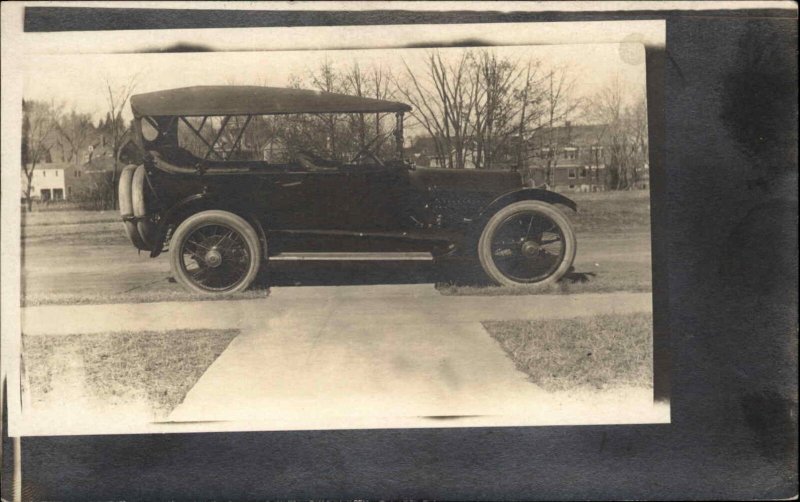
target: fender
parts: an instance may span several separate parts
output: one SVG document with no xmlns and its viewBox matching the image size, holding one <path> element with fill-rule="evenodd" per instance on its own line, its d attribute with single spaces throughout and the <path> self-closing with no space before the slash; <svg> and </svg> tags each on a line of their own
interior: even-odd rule
<svg viewBox="0 0 800 502">
<path fill-rule="evenodd" d="M 532 188 L 520 188 L 500 195 L 483 207 L 475 217 L 463 219 L 467 227 L 463 238 L 457 243 L 456 250 L 447 254 L 456 255 L 466 253 L 471 255 L 487 220 L 500 209 L 510 204 L 526 200 L 536 200 L 552 204 L 562 204 L 577 212 L 577 204 L 570 199 L 558 193 L 547 190 Z"/>
<path fill-rule="evenodd" d="M 485 220 L 501 208 L 509 204 L 525 200 L 537 200 L 553 204 L 562 204 L 577 212 L 577 204 L 570 199 L 558 193 L 547 190 L 535 188 L 522 188 L 500 195 L 482 209 L 476 217 L 471 219 L 473 222 Z"/>
<path fill-rule="evenodd" d="M 170 225 L 181 221 L 192 214 L 205 210 L 216 209 L 229 211 L 242 217 L 255 228 L 262 246 L 263 259 L 267 260 L 267 243 L 266 234 L 263 227 L 256 217 L 248 212 L 226 202 L 212 193 L 197 193 L 184 198 L 159 215 L 158 225 L 156 233 L 156 239 L 149 257 L 154 258 L 161 254 L 167 230 Z"/>
</svg>

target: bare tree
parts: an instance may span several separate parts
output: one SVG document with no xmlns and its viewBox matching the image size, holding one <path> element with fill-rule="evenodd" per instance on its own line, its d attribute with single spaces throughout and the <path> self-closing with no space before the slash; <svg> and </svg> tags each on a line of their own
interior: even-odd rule
<svg viewBox="0 0 800 502">
<path fill-rule="evenodd" d="M 64 158 L 66 162 L 73 162 L 77 164 L 80 162 L 80 152 L 86 144 L 93 129 L 91 118 L 88 114 L 79 114 L 73 109 L 69 114 L 65 114 L 56 124 L 57 129 L 60 137 L 60 144 L 66 147 Z"/>
<path fill-rule="evenodd" d="M 356 62 L 341 75 L 342 92 L 360 97 L 367 97 L 382 100 L 391 99 L 392 93 L 389 85 L 390 73 L 377 63 L 369 68 L 363 68 Z M 388 145 L 383 134 L 382 121 L 389 113 L 376 112 L 372 118 L 363 113 L 349 114 L 348 119 L 350 133 L 347 138 L 342 138 L 343 142 L 347 144 L 346 150 L 356 150 L 360 151 L 367 147 L 377 154 L 386 149 Z"/>
<path fill-rule="evenodd" d="M 433 139 L 437 155 L 447 168 L 464 168 L 468 151 L 471 147 L 468 136 L 475 107 L 474 83 L 470 81 L 469 75 L 471 52 L 465 52 L 452 64 L 445 63 L 438 51 L 433 50 L 427 55 L 427 73 L 418 77 L 404 61 L 406 83 L 398 78 L 393 79 L 396 89 L 414 108 L 411 115 L 428 133 Z"/>
<path fill-rule="evenodd" d="M 474 116 L 471 128 L 474 142 L 474 160 L 477 168 L 491 169 L 497 161 L 510 158 L 509 143 L 519 126 L 516 119 L 520 114 L 524 114 L 527 98 L 521 102 L 517 87 L 522 79 L 524 69 L 530 71 L 530 65 L 523 67 L 516 61 L 498 58 L 493 51 L 481 50 L 473 59 L 473 84 L 472 89 L 474 104 Z M 530 75 L 527 75 L 523 87 L 531 81 Z"/>
<path fill-rule="evenodd" d="M 547 178 L 550 182 L 557 159 L 559 137 L 555 127 L 575 112 L 581 102 L 574 97 L 575 82 L 567 66 L 557 67 L 543 73 L 540 61 L 533 59 L 522 61 L 497 56 L 493 50 L 481 49 L 464 52 L 456 61 L 446 63 L 436 50 L 428 54 L 425 74 L 414 73 L 407 63 L 402 78 L 393 79 L 397 92 L 415 108 L 411 115 L 433 140 L 437 155 L 447 168 L 463 168 L 468 160 L 472 160 L 476 168 L 490 169 L 505 165 L 514 169 L 526 168 L 530 157 L 530 140 L 533 135 L 547 148 L 540 148 L 538 152 L 551 152 L 546 155 Z"/>
<path fill-rule="evenodd" d="M 390 83 L 392 78 L 390 70 L 385 69 L 379 65 L 374 65 L 369 74 L 369 83 L 370 95 L 376 99 L 384 100 L 393 98 L 393 91 L 390 87 Z M 384 113 L 375 113 L 374 122 L 374 133 L 376 138 L 382 137 L 382 120 L 388 114 Z M 383 143 L 377 146 L 378 151 L 387 143 Z"/>
<path fill-rule="evenodd" d="M 362 71 L 357 62 L 355 62 L 346 74 L 344 78 L 347 87 L 346 90 L 358 97 L 364 97 L 367 92 L 366 85 L 367 76 Z M 358 149 L 360 150 L 364 148 L 367 142 L 367 126 L 364 112 L 351 115 L 351 129 L 353 129 L 358 139 Z"/>
<path fill-rule="evenodd" d="M 609 188 L 618 190 L 633 188 L 640 179 L 640 171 L 648 159 L 646 107 L 643 90 L 628 89 L 617 75 L 594 95 L 588 103 L 587 114 L 594 122 L 604 125 L 603 132 L 603 158 L 609 172 L 607 181 Z M 626 96 L 638 95 L 633 103 L 626 102 Z"/>
<path fill-rule="evenodd" d="M 26 198 L 28 211 L 32 210 L 32 201 L 31 196 L 33 175 L 36 168 L 46 157 L 52 147 L 53 141 L 53 136 L 58 120 L 59 111 L 53 103 L 23 100 L 22 106 L 23 110 L 22 139 L 22 167 L 26 180 Z"/>
<path fill-rule="evenodd" d="M 325 92 L 334 93 L 342 91 L 342 77 L 337 72 L 330 60 L 326 57 L 315 72 L 310 73 L 310 82 L 316 89 Z M 337 128 L 340 118 L 335 114 L 330 113 L 318 116 L 318 119 L 324 124 L 327 134 L 327 149 L 331 158 L 338 159 L 339 155 L 337 140 Z"/>
<path fill-rule="evenodd" d="M 543 106 L 543 121 L 540 125 L 542 143 L 544 150 L 543 158 L 545 166 L 545 182 L 549 184 L 553 183 L 553 174 L 558 163 L 558 157 L 563 147 L 571 141 L 571 132 L 570 128 L 562 132 L 557 128 L 557 124 L 566 123 L 568 118 L 579 108 L 581 102 L 573 97 L 575 81 L 572 77 L 568 67 L 562 66 L 553 69 L 546 75 L 544 83 Z"/>
<path fill-rule="evenodd" d="M 626 115 L 627 128 L 630 136 L 630 154 L 632 158 L 631 166 L 632 182 L 634 185 L 641 180 L 641 169 L 649 162 L 649 151 L 647 117 L 647 110 L 645 97 L 643 93 L 642 96 L 627 110 Z"/>
<path fill-rule="evenodd" d="M 104 80 L 107 92 L 107 104 L 109 112 L 106 127 L 110 136 L 110 140 L 113 156 L 113 166 L 111 178 L 111 184 L 115 187 L 117 182 L 118 162 L 119 152 L 123 145 L 123 139 L 128 130 L 122 115 L 123 110 L 135 88 L 138 76 L 135 75 L 122 85 L 113 85 L 108 77 Z M 111 208 L 117 208 L 116 190 L 111 190 Z"/>
<path fill-rule="evenodd" d="M 267 149 L 272 143 L 280 144 L 287 149 L 289 156 L 301 150 L 322 154 L 337 160 L 348 160 L 358 151 L 368 146 L 376 155 L 387 148 L 382 129 L 383 120 L 389 113 L 374 113 L 374 121 L 371 115 L 360 113 L 348 114 L 312 114 L 290 115 L 271 117 L 268 121 L 271 125 L 271 140 L 265 143 Z M 294 88 L 310 88 L 325 92 L 339 93 L 378 99 L 390 99 L 392 94 L 390 86 L 390 73 L 378 64 L 365 69 L 356 62 L 347 67 L 338 67 L 326 59 L 320 65 L 304 74 L 292 74 L 289 78 L 289 87 Z"/>
<path fill-rule="evenodd" d="M 525 65 L 524 76 L 522 84 L 515 92 L 515 98 L 520 107 L 518 117 L 516 153 L 516 169 L 527 172 L 529 152 L 527 146 L 527 140 L 530 128 L 529 123 L 535 123 L 539 119 L 541 112 L 541 105 L 543 101 L 542 92 L 537 79 L 540 66 L 538 61 L 529 60 Z"/>
</svg>

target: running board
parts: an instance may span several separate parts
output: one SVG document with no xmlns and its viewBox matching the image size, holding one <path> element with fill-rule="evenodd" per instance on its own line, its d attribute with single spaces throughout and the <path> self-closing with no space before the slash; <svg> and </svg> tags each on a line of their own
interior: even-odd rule
<svg viewBox="0 0 800 502">
<path fill-rule="evenodd" d="M 433 256 L 428 252 L 287 252 L 268 257 L 269 260 L 284 261 L 410 261 L 433 261 Z"/>
</svg>

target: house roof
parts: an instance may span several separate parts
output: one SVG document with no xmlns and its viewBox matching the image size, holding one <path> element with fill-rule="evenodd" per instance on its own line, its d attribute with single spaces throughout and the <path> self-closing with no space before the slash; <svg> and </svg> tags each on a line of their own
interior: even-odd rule
<svg viewBox="0 0 800 502">
<path fill-rule="evenodd" d="M 88 145 L 92 147 L 92 153 L 94 157 L 107 156 L 113 154 L 113 148 L 108 145 L 102 146 L 99 141 L 95 143 L 90 145 Z"/>
<path fill-rule="evenodd" d="M 270 87 L 248 86 L 196 86 L 133 95 L 130 100 L 134 116 L 190 116 L 251 115 L 285 114 L 296 113 L 364 113 L 387 112 L 406 112 L 411 110 L 410 106 L 404 103 L 308 90 Z"/>
<path fill-rule="evenodd" d="M 81 167 L 89 171 L 106 171 L 112 169 L 114 165 L 113 157 L 94 157 L 90 162 L 84 163 Z M 121 170 L 122 166 L 119 166 Z"/>
</svg>

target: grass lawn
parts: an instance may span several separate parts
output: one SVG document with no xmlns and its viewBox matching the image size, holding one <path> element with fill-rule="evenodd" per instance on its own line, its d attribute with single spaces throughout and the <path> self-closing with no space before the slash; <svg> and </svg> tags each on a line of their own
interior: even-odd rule
<svg viewBox="0 0 800 502">
<path fill-rule="evenodd" d="M 119 211 L 108 210 L 104 211 L 72 210 L 62 210 L 64 211 L 21 212 L 22 226 L 41 226 L 64 225 L 112 222 L 121 222 L 121 217 Z"/>
<path fill-rule="evenodd" d="M 109 406 L 123 405 L 130 401 L 145 399 L 157 416 L 165 416 L 177 406 L 200 377 L 240 331 L 232 330 L 180 330 L 161 332 L 121 332 L 94 334 L 23 336 L 23 361 L 31 398 L 34 403 L 60 398 L 52 394 L 59 378 L 75 373 L 75 368 L 79 368 L 78 383 L 68 377 L 70 385 L 83 386 L 89 398 Z"/>
<path fill-rule="evenodd" d="M 579 318 L 530 321 L 491 321 L 482 323 L 492 337 L 497 340 L 519 370 L 527 374 L 532 382 L 549 391 L 588 389 L 607 389 L 619 387 L 652 387 L 652 316 L 649 312 L 620 315 L 613 314 Z"/>
<path fill-rule="evenodd" d="M 578 213 L 568 209 L 564 210 L 570 218 L 579 238 L 582 233 L 624 233 L 645 231 L 649 233 L 650 225 L 650 202 L 649 191 L 643 190 L 635 191 L 586 193 L 565 193 L 564 195 L 574 200 L 578 206 Z"/>
</svg>

